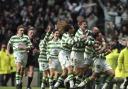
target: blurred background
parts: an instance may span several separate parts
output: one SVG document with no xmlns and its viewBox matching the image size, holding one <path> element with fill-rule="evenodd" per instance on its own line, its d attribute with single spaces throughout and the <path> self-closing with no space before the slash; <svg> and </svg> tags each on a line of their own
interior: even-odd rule
<svg viewBox="0 0 128 89">
<path fill-rule="evenodd" d="M 0 0 L 0 44 L 4 39 L 4 41 L 9 39 L 16 31 L 16 27 L 21 24 L 22 24 L 27 27 L 30 25 L 35 27 L 37 31 L 39 38 L 41 37 L 42 33 L 44 33 L 48 23 L 50 22 L 51 23 L 54 25 L 56 22 L 58 18 L 67 19 L 75 26 L 77 23 L 77 17 L 79 16 L 83 16 L 87 19 L 88 23 L 88 28 L 91 29 L 92 29 L 93 26 L 95 26 L 99 27 L 102 32 L 106 34 L 108 33 L 112 33 L 108 35 L 111 36 L 111 34 L 119 34 L 122 36 L 128 35 L 128 8 L 128 0 Z"/>
<path fill-rule="evenodd" d="M 102 33 L 105 35 L 106 39 L 110 40 L 113 37 L 111 36 L 116 36 L 122 39 L 123 37 L 127 37 L 128 35 L 128 0 L 0 0 L 0 46 L 3 42 L 7 43 L 11 36 L 15 34 L 16 33 L 16 29 L 18 25 L 23 24 L 26 28 L 30 26 L 34 26 L 36 28 L 37 32 L 37 36 L 35 39 L 39 41 L 45 33 L 47 26 L 50 22 L 53 25 L 55 25 L 57 21 L 58 18 L 64 19 L 68 19 L 69 21 L 75 28 L 77 31 L 77 22 L 78 16 L 84 16 L 88 23 L 88 29 L 90 29 L 90 30 L 95 26 L 99 27 Z M 35 74 L 35 83 L 32 84 L 36 84 L 35 86 L 37 86 L 37 84 L 38 79 L 36 78 L 39 78 L 39 74 L 36 72 L 38 74 Z"/>
</svg>

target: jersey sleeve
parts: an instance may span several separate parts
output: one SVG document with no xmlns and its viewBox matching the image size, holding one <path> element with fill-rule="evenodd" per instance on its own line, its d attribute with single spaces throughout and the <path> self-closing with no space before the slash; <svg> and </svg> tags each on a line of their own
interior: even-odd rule
<svg viewBox="0 0 128 89">
<path fill-rule="evenodd" d="M 27 41 L 27 48 L 31 48 L 32 46 L 32 44 L 28 36 Z"/>
</svg>

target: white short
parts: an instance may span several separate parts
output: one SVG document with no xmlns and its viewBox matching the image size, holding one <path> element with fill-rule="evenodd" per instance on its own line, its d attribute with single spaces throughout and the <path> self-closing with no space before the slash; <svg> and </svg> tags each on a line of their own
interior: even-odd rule
<svg viewBox="0 0 128 89">
<path fill-rule="evenodd" d="M 92 66 L 94 62 L 94 58 L 89 55 L 90 54 L 84 53 L 84 55 L 85 63 L 83 64 Z"/>
<path fill-rule="evenodd" d="M 39 62 L 39 71 L 41 71 L 41 72 L 45 71 L 49 69 L 49 65 L 48 62 Z"/>
<path fill-rule="evenodd" d="M 83 68 L 85 65 L 84 52 L 80 52 L 72 51 L 70 57 L 72 61 L 74 67 L 79 67 Z"/>
<path fill-rule="evenodd" d="M 61 66 L 60 63 L 58 59 L 49 59 L 50 63 L 49 61 L 49 66 L 50 70 L 52 68 L 54 68 L 56 71 L 61 72 L 62 68 L 61 70 Z"/>
<path fill-rule="evenodd" d="M 13 53 L 15 58 L 15 63 L 21 63 L 23 67 L 26 67 L 27 62 L 28 58 L 28 53 L 26 52 L 15 52 Z"/>
<path fill-rule="evenodd" d="M 104 71 L 104 72 L 108 70 L 111 70 L 112 69 L 110 65 L 108 64 L 107 63 L 105 59 L 97 58 L 96 59 L 94 62 L 94 71 L 98 73 Z"/>
<path fill-rule="evenodd" d="M 72 66 L 70 59 L 70 52 L 62 50 L 58 53 L 60 54 L 58 56 L 62 69 L 69 67 L 71 64 Z"/>
</svg>

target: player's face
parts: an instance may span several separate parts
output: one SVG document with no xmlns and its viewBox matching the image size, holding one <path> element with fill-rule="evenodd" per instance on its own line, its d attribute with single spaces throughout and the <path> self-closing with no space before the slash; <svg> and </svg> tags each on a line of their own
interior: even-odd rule
<svg viewBox="0 0 128 89">
<path fill-rule="evenodd" d="M 31 38 L 33 38 L 35 34 L 35 31 L 31 30 L 28 32 L 28 36 Z"/>
<path fill-rule="evenodd" d="M 59 38 L 60 35 L 59 31 L 56 31 L 54 34 L 54 36 L 55 38 Z"/>
<path fill-rule="evenodd" d="M 23 28 L 19 28 L 18 30 L 18 34 L 21 35 L 25 34 L 24 33 L 24 30 L 26 29 Z"/>
<path fill-rule="evenodd" d="M 87 28 L 87 23 L 86 22 L 82 22 L 82 24 L 80 26 L 81 29 L 84 30 Z"/>
<path fill-rule="evenodd" d="M 125 37 L 124 39 L 120 40 L 120 42 L 123 46 L 127 46 L 127 42 Z"/>
<path fill-rule="evenodd" d="M 94 34 L 99 33 L 99 29 L 97 27 L 93 27 L 92 31 Z"/>
</svg>

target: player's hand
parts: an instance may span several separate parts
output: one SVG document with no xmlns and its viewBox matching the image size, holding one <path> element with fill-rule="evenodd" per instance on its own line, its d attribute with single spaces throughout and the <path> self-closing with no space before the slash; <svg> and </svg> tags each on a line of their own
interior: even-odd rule
<svg viewBox="0 0 128 89">
<path fill-rule="evenodd" d="M 19 44 L 18 47 L 20 49 L 25 49 L 26 51 L 27 48 L 25 44 Z"/>
<path fill-rule="evenodd" d="M 87 38 L 87 36 L 85 35 L 81 35 L 81 37 L 80 38 L 85 41 Z"/>
</svg>

